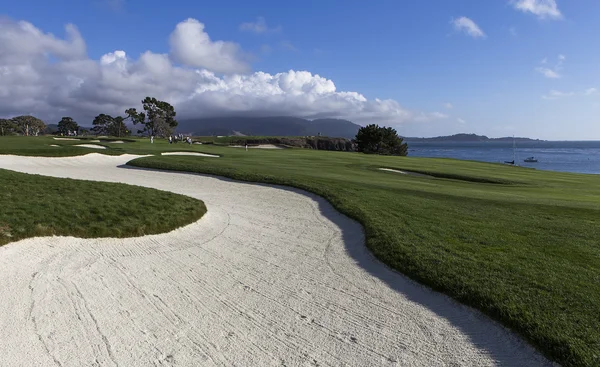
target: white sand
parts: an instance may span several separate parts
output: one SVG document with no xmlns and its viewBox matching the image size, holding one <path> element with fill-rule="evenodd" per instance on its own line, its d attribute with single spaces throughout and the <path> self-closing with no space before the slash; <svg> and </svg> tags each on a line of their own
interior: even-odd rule
<svg viewBox="0 0 600 367">
<path fill-rule="evenodd" d="M 189 152 L 164 152 L 160 154 L 163 155 L 182 155 L 193 156 L 212 157 L 219 157 L 218 155 L 206 154 L 207 153 Z"/>
<path fill-rule="evenodd" d="M 99 140 L 90 140 L 90 142 L 94 143 L 94 142 L 98 143 L 101 141 Z"/>
<path fill-rule="evenodd" d="M 98 149 L 106 149 L 106 147 L 104 146 L 93 144 L 77 144 L 79 145 L 74 145 L 74 146 L 87 148 Z"/>
<path fill-rule="evenodd" d="M 55 147 L 60 147 L 60 146 L 55 144 L 51 144 L 48 146 Z"/>
<path fill-rule="evenodd" d="M 77 141 L 81 139 L 69 138 L 65 138 L 55 137 L 52 139 L 57 140 L 72 141 Z"/>
<path fill-rule="evenodd" d="M 285 149 L 288 147 L 278 145 L 268 144 L 262 144 L 258 145 L 249 145 L 248 148 L 259 149 Z M 240 148 L 245 148 L 245 146 L 243 145 L 232 145 L 229 147 Z"/>
<path fill-rule="evenodd" d="M 497 365 L 530 366 L 551 365 L 528 346 L 483 315 L 416 284 L 383 266 L 366 251 L 361 226 L 336 212 L 327 202 L 313 195 L 261 185 L 253 185 L 200 175 L 117 168 L 136 156 L 107 156 L 96 153 L 78 157 L 56 158 L 0 156 L 0 168 L 52 176 L 127 183 L 175 192 L 204 200 L 209 212 L 198 222 L 166 234 L 128 239 L 79 239 L 71 237 L 49 237 L 26 239 L 0 248 L 0 366 L 283 366 L 486 366 Z"/>
<path fill-rule="evenodd" d="M 107 143 L 118 144 L 122 144 L 126 142 L 119 140 L 117 141 L 110 141 Z"/>
<path fill-rule="evenodd" d="M 385 171 L 398 173 L 412 176 L 423 177 L 433 178 L 433 176 L 424 174 L 407 171 L 398 170 L 394 169 L 383 168 L 379 168 L 379 170 Z"/>
</svg>

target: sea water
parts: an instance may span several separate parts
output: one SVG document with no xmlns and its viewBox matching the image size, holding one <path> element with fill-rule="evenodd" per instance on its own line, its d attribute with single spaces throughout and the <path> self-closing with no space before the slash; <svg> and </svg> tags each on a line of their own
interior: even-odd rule
<svg viewBox="0 0 600 367">
<path fill-rule="evenodd" d="M 596 174 L 600 174 L 600 141 L 517 141 L 515 151 L 515 164 L 522 166 L 543 170 Z M 440 157 L 498 163 L 513 160 L 513 141 L 504 141 L 460 142 L 445 141 L 439 142 L 413 141 L 407 140 L 408 146 L 408 155 L 416 157 Z M 532 156 L 539 161 L 535 163 L 524 163 L 524 159 Z"/>
</svg>

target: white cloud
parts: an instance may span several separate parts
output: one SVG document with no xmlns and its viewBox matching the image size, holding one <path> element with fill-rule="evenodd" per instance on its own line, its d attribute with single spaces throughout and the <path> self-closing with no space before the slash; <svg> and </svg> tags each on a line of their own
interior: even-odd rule
<svg viewBox="0 0 600 367">
<path fill-rule="evenodd" d="M 86 46 L 75 26 L 67 25 L 67 39 L 63 40 L 42 31 L 27 22 L 0 21 L 0 116 L 9 117 L 26 113 L 51 121 L 57 121 L 64 115 L 72 116 L 85 126 L 99 113 L 122 115 L 127 107 L 139 107 L 143 97 L 152 96 L 173 103 L 180 119 L 199 117 L 237 115 L 260 116 L 286 115 L 304 117 L 332 117 L 347 118 L 360 123 L 376 123 L 393 125 L 416 120 L 417 116 L 393 100 L 369 99 L 357 92 L 338 91 L 333 81 L 306 71 L 290 71 L 274 74 L 259 72 L 242 74 L 237 73 L 220 76 L 217 72 L 245 69 L 246 65 L 234 56 L 239 50 L 239 46 L 219 41 L 212 43 L 198 21 L 190 19 L 178 24 L 171 37 L 171 54 L 160 54 L 147 51 L 134 60 L 121 50 L 107 53 L 98 60 L 89 59 L 86 54 Z M 434 119 L 446 116 L 440 113 L 422 114 Z M 172 60 L 177 60 L 185 65 L 174 64 Z"/>
<path fill-rule="evenodd" d="M 459 124 L 464 124 L 462 125 L 466 124 L 466 121 L 465 120 L 461 118 L 458 118 L 456 119 Z"/>
<path fill-rule="evenodd" d="M 546 78 L 555 79 L 561 78 L 563 76 L 559 73 L 563 68 L 564 61 L 566 60 L 566 56 L 560 53 L 557 58 L 558 60 L 555 66 L 552 68 L 544 66 L 536 67 L 535 70 L 545 76 Z M 547 65 L 548 61 L 545 57 L 541 62 L 542 65 Z"/>
<path fill-rule="evenodd" d="M 584 91 L 584 95 L 588 95 L 587 96 L 596 94 L 598 93 L 598 89 L 596 88 L 589 88 Z"/>
<path fill-rule="evenodd" d="M 550 90 L 547 94 L 543 95 L 542 98 L 548 100 L 555 100 L 561 98 L 572 96 L 575 94 L 572 92 L 563 92 L 556 90 Z"/>
<path fill-rule="evenodd" d="M 457 31 L 461 31 L 475 38 L 485 38 L 486 36 L 479 26 L 472 20 L 464 16 L 457 19 L 452 19 L 451 23 Z"/>
<path fill-rule="evenodd" d="M 448 102 L 444 104 L 444 107 L 447 109 L 451 109 L 453 108 L 453 104 L 449 102 Z"/>
<path fill-rule="evenodd" d="M 249 70 L 249 66 L 243 59 L 239 45 L 231 42 L 219 41 L 212 41 L 209 36 L 204 30 L 204 24 L 194 19 L 190 18 L 178 24 L 170 36 L 170 52 L 174 60 L 187 66 L 206 68 L 217 72 L 228 73 L 245 72 Z"/>
<path fill-rule="evenodd" d="M 534 69 L 543 75 L 547 78 L 548 78 L 554 79 L 562 77 L 561 76 L 558 72 L 549 68 L 541 67 L 536 67 L 538 68 Z"/>
<path fill-rule="evenodd" d="M 256 33 L 260 34 L 263 33 L 278 32 L 282 30 L 280 26 L 273 28 L 269 28 L 264 17 L 257 17 L 256 22 L 247 22 L 240 24 L 239 29 L 243 31 L 247 31 Z"/>
<path fill-rule="evenodd" d="M 541 19 L 562 19 L 562 14 L 558 8 L 556 0 L 511 0 L 510 3 L 514 8 L 520 11 L 532 13 Z"/>
<path fill-rule="evenodd" d="M 431 112 L 429 113 L 423 112 L 420 113 L 414 116 L 414 121 L 421 122 L 429 122 L 438 120 L 447 119 L 449 116 L 446 114 L 439 112 Z"/>
</svg>

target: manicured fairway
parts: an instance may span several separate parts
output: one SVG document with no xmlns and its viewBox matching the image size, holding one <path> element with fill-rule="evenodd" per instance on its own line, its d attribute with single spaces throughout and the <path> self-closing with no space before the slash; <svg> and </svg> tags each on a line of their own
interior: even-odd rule
<svg viewBox="0 0 600 367">
<path fill-rule="evenodd" d="M 380 157 L 349 153 L 302 150 L 250 151 L 224 147 L 169 145 L 161 141 L 151 146 L 146 140 L 133 143 L 115 144 L 101 153 L 116 154 L 124 153 L 151 154 L 161 151 L 186 150 L 217 154 L 220 158 L 169 156 L 141 158 L 129 163 L 137 166 L 214 174 L 242 180 L 289 185 L 322 195 L 339 210 L 364 224 L 369 249 L 382 261 L 418 281 L 479 309 L 524 336 L 548 356 L 564 365 L 593 366 L 600 362 L 600 176 L 545 172 L 508 166 L 440 159 Z M 11 153 L 34 155 L 59 154 L 54 152 L 85 148 L 60 147 L 53 151 L 40 145 L 23 150 L 13 142 L 19 138 L 0 139 L 0 154 Z M 417 177 L 379 170 L 381 167 L 429 174 L 437 178 Z M 35 144 L 50 144 L 48 138 L 39 138 Z"/>
</svg>

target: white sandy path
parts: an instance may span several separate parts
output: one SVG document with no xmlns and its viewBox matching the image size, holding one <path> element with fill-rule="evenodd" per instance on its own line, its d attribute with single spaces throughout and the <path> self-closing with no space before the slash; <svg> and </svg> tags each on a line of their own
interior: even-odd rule
<svg viewBox="0 0 600 367">
<path fill-rule="evenodd" d="M 220 156 L 216 155 L 204 153 L 194 152 L 162 152 L 161 155 L 168 155 L 193 156 L 212 157 L 218 158 Z"/>
<path fill-rule="evenodd" d="M 104 146 L 93 144 L 76 144 L 78 145 L 74 145 L 74 146 L 86 148 L 99 149 L 106 149 L 106 147 Z"/>
<path fill-rule="evenodd" d="M 424 174 L 407 171 L 404 171 L 395 169 L 383 168 L 379 168 L 379 170 L 390 172 L 392 172 L 407 175 L 421 177 L 433 178 L 433 176 Z"/>
<path fill-rule="evenodd" d="M 285 146 L 270 144 L 261 144 L 257 145 L 249 145 L 248 148 L 257 149 L 286 149 L 286 147 Z M 243 145 L 231 145 L 228 147 L 241 148 L 245 148 L 245 146 Z"/>
<path fill-rule="evenodd" d="M 285 190 L 263 185 L 252 185 L 202 175 L 119 168 L 134 156 L 104 156 L 96 153 L 78 157 L 52 158 L 0 156 L 0 168 L 52 176 L 127 183 L 175 192 L 204 200 L 209 211 L 200 221 L 166 234 L 127 239 L 79 239 L 71 237 L 45 237 L 24 240 L 0 247 L 0 366 L 235 366 L 341 366 L 473 366 L 500 365 L 537 366 L 550 364 L 527 345 L 479 313 L 420 286 L 379 264 L 365 248 L 361 226 L 338 213 L 321 198 L 294 190 Z"/>
</svg>

